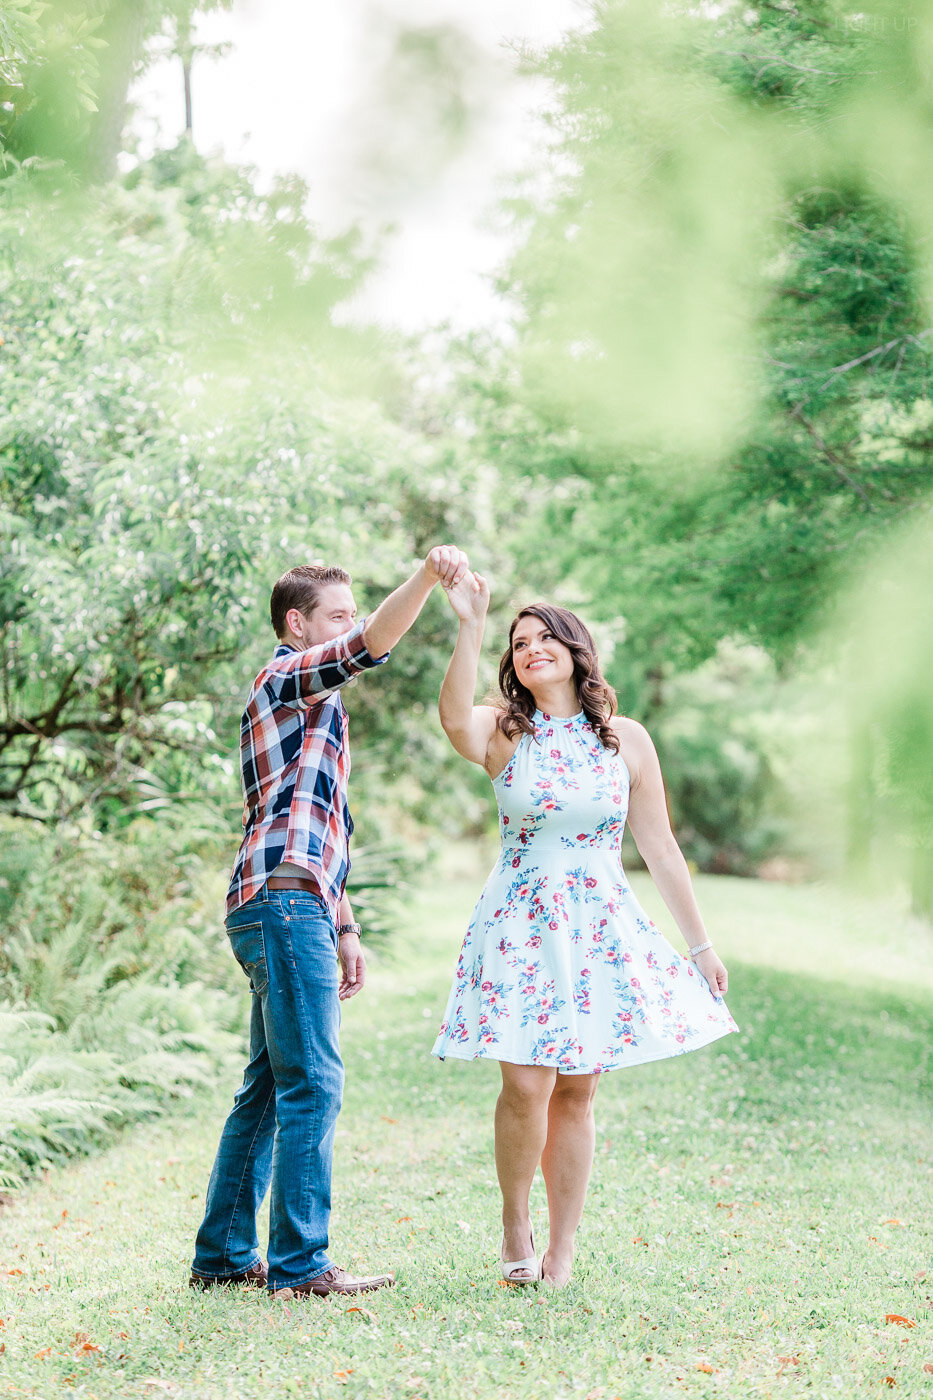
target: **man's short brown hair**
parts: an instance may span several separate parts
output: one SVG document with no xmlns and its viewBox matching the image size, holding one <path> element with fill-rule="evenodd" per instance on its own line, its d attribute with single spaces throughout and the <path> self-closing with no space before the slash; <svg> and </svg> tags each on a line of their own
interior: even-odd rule
<svg viewBox="0 0 933 1400">
<path fill-rule="evenodd" d="M 352 584 L 351 574 L 338 566 L 328 566 L 321 564 L 295 566 L 279 578 L 273 588 L 270 603 L 271 622 L 276 635 L 281 638 L 286 630 L 286 615 L 289 610 L 296 609 L 309 618 L 319 601 L 322 587 L 331 584 Z"/>
</svg>

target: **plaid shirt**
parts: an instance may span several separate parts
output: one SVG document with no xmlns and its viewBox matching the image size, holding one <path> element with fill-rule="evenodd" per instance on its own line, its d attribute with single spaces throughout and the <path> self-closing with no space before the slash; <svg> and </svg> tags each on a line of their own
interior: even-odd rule
<svg viewBox="0 0 933 1400">
<path fill-rule="evenodd" d="M 314 877 L 335 923 L 349 868 L 349 840 L 353 827 L 347 804 L 347 785 L 350 769 L 347 714 L 338 690 L 356 675 L 388 659 L 371 657 L 363 642 L 364 618 L 349 632 L 327 643 L 300 651 L 286 644 L 278 646 L 270 663 L 256 676 L 241 721 L 241 768 L 245 802 L 243 839 L 235 863 L 225 905 L 228 914 L 253 897 L 280 863 L 287 862 L 304 868 Z"/>
</svg>

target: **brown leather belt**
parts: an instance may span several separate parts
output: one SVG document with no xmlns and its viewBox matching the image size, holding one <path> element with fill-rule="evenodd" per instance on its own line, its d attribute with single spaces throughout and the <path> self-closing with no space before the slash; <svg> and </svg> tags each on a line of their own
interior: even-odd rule
<svg viewBox="0 0 933 1400">
<path fill-rule="evenodd" d="M 269 877 L 266 882 L 266 888 L 273 890 L 289 890 L 300 889 L 320 896 L 320 891 L 316 882 L 310 878 L 283 876 L 281 877 Z"/>
</svg>

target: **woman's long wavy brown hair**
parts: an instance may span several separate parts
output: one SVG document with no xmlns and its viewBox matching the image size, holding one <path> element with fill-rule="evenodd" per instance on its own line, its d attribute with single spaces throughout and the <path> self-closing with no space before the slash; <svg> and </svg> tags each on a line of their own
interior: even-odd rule
<svg viewBox="0 0 933 1400">
<path fill-rule="evenodd" d="M 589 630 L 572 611 L 549 604 L 532 604 L 521 609 L 511 624 L 508 645 L 500 661 L 499 683 L 503 705 L 497 718 L 498 727 L 510 739 L 521 733 L 534 734 L 532 718 L 537 707 L 531 693 L 517 678 L 512 655 L 514 630 L 522 617 L 533 616 L 542 621 L 552 634 L 571 651 L 574 670 L 573 678 L 577 696 L 588 721 L 604 746 L 617 752 L 621 749 L 619 739 L 609 722 L 617 707 L 616 695 L 601 673 L 595 644 Z"/>
</svg>

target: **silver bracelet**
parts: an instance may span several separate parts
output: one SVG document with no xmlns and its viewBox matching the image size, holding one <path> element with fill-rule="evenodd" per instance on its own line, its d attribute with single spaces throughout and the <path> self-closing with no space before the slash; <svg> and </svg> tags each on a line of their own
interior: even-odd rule
<svg viewBox="0 0 933 1400">
<path fill-rule="evenodd" d="M 712 941 L 708 940 L 704 942 L 688 949 L 688 956 L 692 958 L 701 953 L 713 947 Z"/>
</svg>

